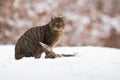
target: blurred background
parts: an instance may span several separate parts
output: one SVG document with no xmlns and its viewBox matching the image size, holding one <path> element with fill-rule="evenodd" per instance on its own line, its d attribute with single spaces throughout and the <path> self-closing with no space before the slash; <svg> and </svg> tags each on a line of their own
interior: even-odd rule
<svg viewBox="0 0 120 80">
<path fill-rule="evenodd" d="M 57 46 L 102 46 L 109 47 L 120 48 L 120 0 L 0 0 L 0 43 L 1 45 L 6 44 L 13 44 L 15 45 L 20 36 L 27 30 L 30 28 L 47 24 L 50 20 L 52 15 L 59 16 L 65 16 L 66 18 L 65 24 L 64 34 L 61 41 Z"/>
</svg>

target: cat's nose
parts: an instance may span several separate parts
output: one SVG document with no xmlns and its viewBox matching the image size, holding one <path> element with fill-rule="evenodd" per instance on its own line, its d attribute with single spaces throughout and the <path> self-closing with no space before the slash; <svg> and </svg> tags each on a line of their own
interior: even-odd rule
<svg viewBox="0 0 120 80">
<path fill-rule="evenodd" d="M 59 24 L 62 25 L 62 23 Z"/>
</svg>

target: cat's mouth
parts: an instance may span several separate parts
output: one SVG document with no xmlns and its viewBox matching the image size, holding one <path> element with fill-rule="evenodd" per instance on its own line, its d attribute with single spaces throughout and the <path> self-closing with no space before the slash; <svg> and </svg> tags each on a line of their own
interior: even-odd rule
<svg viewBox="0 0 120 80">
<path fill-rule="evenodd" d="M 54 30 L 57 31 L 62 31 L 63 30 L 62 26 L 61 28 L 56 28 L 55 26 Z"/>
</svg>

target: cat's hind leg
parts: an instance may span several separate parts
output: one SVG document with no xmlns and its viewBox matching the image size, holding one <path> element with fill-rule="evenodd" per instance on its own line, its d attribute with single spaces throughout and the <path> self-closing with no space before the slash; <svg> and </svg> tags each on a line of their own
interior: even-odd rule
<svg viewBox="0 0 120 80">
<path fill-rule="evenodd" d="M 41 56 L 43 52 L 44 51 L 40 48 L 38 48 L 35 50 L 35 54 L 34 52 L 33 56 L 35 59 L 39 59 Z"/>
<path fill-rule="evenodd" d="M 15 55 L 15 59 L 18 60 L 23 58 L 24 56 L 25 55 L 16 53 Z"/>
<path fill-rule="evenodd" d="M 37 52 L 33 55 L 35 59 L 39 59 L 41 57 L 41 53 Z"/>
</svg>

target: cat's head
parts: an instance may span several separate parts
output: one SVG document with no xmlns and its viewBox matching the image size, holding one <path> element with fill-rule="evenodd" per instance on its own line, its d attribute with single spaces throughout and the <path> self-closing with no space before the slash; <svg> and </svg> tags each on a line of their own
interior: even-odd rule
<svg viewBox="0 0 120 80">
<path fill-rule="evenodd" d="M 64 29 L 64 25 L 66 25 L 64 23 L 65 17 L 58 17 L 52 16 L 50 24 L 50 28 L 53 30 L 58 31 L 60 31 Z"/>
</svg>

